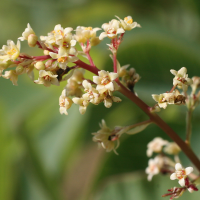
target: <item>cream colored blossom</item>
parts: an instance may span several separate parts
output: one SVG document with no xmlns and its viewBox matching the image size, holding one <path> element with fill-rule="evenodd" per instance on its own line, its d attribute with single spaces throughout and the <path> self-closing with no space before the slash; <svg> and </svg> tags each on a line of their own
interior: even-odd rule
<svg viewBox="0 0 200 200">
<path fill-rule="evenodd" d="M 111 39 L 115 38 L 116 36 L 117 38 L 117 35 L 125 32 L 123 28 L 120 27 L 120 22 L 118 20 L 114 19 L 112 20 L 108 23 L 104 23 L 102 26 L 102 28 L 103 28 L 105 32 L 102 32 L 99 37 L 100 41 L 101 40 L 106 37 L 110 38 Z"/>
<path fill-rule="evenodd" d="M 42 84 L 47 87 L 50 87 L 51 85 L 51 84 L 59 86 L 60 84 L 57 78 L 58 75 L 53 74 L 51 71 L 40 70 L 39 72 L 39 76 L 38 80 L 35 80 L 34 83 L 38 84 Z"/>
<path fill-rule="evenodd" d="M 164 148 L 164 152 L 171 155 L 177 155 L 181 150 L 179 146 L 174 142 L 169 142 L 169 144 L 168 142 Z"/>
<path fill-rule="evenodd" d="M 6 71 L 4 75 L 1 76 L 6 79 L 10 79 L 12 81 L 13 85 L 17 85 L 15 86 L 19 85 L 17 84 L 18 76 L 15 70 L 9 70 L 11 71 Z"/>
<path fill-rule="evenodd" d="M 86 111 L 87 107 L 89 104 L 89 99 L 83 98 L 84 97 L 78 98 L 79 97 L 74 97 L 72 100 L 74 103 L 79 105 L 79 112 L 83 115 Z"/>
<path fill-rule="evenodd" d="M 82 87 L 82 83 L 81 85 L 75 80 L 71 78 L 69 78 L 67 84 L 65 88 L 66 88 L 67 97 L 68 96 L 72 96 L 81 97 L 82 95 L 82 89 L 81 91 Z"/>
<path fill-rule="evenodd" d="M 200 77 L 195 76 L 193 77 L 192 78 L 193 83 L 191 84 L 192 90 L 192 94 L 196 94 L 195 93 L 197 89 L 200 85 Z"/>
<path fill-rule="evenodd" d="M 101 95 L 102 94 L 105 92 L 111 92 L 115 90 L 119 89 L 119 87 L 115 81 L 114 81 L 118 76 L 118 74 L 113 72 L 109 73 L 107 70 L 107 72 L 103 70 L 102 70 L 98 72 L 99 76 L 93 76 L 93 82 L 97 84 L 96 90 L 97 89 Z"/>
<path fill-rule="evenodd" d="M 191 167 L 183 168 L 181 164 L 179 163 L 178 162 L 175 166 L 175 171 L 176 169 L 175 173 L 171 174 L 170 179 L 173 180 L 177 179 L 180 181 L 178 181 L 181 186 L 184 187 L 185 185 L 185 179 L 187 178 L 187 174 L 188 176 L 193 170 L 193 168 Z"/>
<path fill-rule="evenodd" d="M 175 75 L 174 79 L 173 80 L 173 84 L 174 86 L 178 86 L 178 88 L 183 89 L 184 92 L 186 92 L 189 84 L 190 85 L 191 85 L 193 81 L 191 80 L 193 79 L 188 78 L 187 69 L 184 67 L 182 67 L 179 71 L 173 70 L 173 69 L 169 71 L 174 75 Z"/>
<path fill-rule="evenodd" d="M 167 104 L 174 104 L 176 105 L 185 104 L 185 96 L 181 95 L 179 91 L 177 90 L 175 90 L 171 93 L 164 93 L 159 95 L 153 94 L 152 96 L 154 100 L 158 102 L 158 106 L 165 109 L 167 106 Z"/>
<path fill-rule="evenodd" d="M 106 93 L 108 94 L 103 94 L 101 95 L 103 99 L 104 105 L 106 108 L 110 108 L 111 107 L 113 102 L 117 102 L 117 103 L 122 101 L 119 97 L 113 96 L 112 93 Z"/>
<path fill-rule="evenodd" d="M 65 88 L 62 92 L 61 96 L 59 97 L 59 101 L 60 109 L 59 109 L 61 114 L 63 114 L 68 115 L 67 111 L 71 106 L 73 102 L 72 101 L 69 97 L 68 98 L 66 94 L 66 90 Z"/>
<path fill-rule="evenodd" d="M 28 40 L 29 35 L 34 34 L 35 36 L 35 33 L 31 27 L 29 23 L 28 22 L 27 27 L 23 33 L 22 32 L 22 37 L 17 38 L 22 41 L 27 40 Z"/>
<path fill-rule="evenodd" d="M 112 151 L 112 150 L 117 154 L 116 150 L 119 146 L 119 137 L 124 133 L 127 131 L 126 127 L 116 127 L 112 130 L 109 128 L 107 126 L 104 120 L 103 119 L 101 124 L 99 124 L 101 129 L 98 131 L 94 133 L 92 133 L 93 137 L 93 141 L 96 142 L 97 142 L 108 152 Z"/>
<path fill-rule="evenodd" d="M 104 99 L 102 97 L 96 89 L 92 87 L 91 83 L 90 83 L 86 80 L 85 79 L 82 83 L 83 86 L 86 93 L 82 95 L 84 96 L 81 96 L 85 99 L 90 100 L 88 101 L 94 104 L 97 105 Z"/>
<path fill-rule="evenodd" d="M 147 181 L 151 181 L 154 175 L 155 175 L 159 174 L 160 170 L 161 169 L 163 165 L 163 161 L 162 157 L 158 156 L 157 156 L 153 159 L 149 159 L 148 166 L 145 171 L 148 175 L 147 179 L 149 180 Z"/>
<path fill-rule="evenodd" d="M 0 59 L 4 61 L 2 62 L 5 62 L 9 60 L 13 60 L 17 59 L 20 53 L 20 42 L 18 39 L 17 44 L 16 46 L 15 43 L 13 41 L 9 40 L 7 42 L 7 45 L 3 45 L 2 49 L 0 51 Z"/>
<path fill-rule="evenodd" d="M 99 28 L 94 28 L 90 27 L 78 26 L 75 31 L 76 31 L 76 34 L 74 36 L 76 40 L 80 43 L 84 43 L 88 41 L 86 40 L 92 40 L 89 42 L 93 43 L 90 45 L 93 46 L 97 45 L 100 41 L 96 39 L 99 37 L 96 37 L 96 33 L 98 30 L 102 30 Z"/>
<path fill-rule="evenodd" d="M 74 47 L 76 44 L 76 40 L 74 40 L 71 31 L 74 29 L 70 27 L 64 28 L 66 29 L 62 28 L 60 24 L 59 24 L 55 26 L 53 31 L 49 33 L 48 32 L 48 36 L 41 36 L 40 39 L 46 43 L 44 44 L 48 44 L 52 49 L 54 45 L 63 46 L 67 48 Z"/>
<path fill-rule="evenodd" d="M 147 148 L 147 155 L 148 157 L 152 156 L 153 152 L 158 153 L 160 153 L 162 150 L 163 146 L 168 144 L 168 141 L 166 140 L 161 139 L 163 138 L 157 137 L 155 138 L 150 142 L 148 143 Z"/>
<path fill-rule="evenodd" d="M 128 16 L 123 19 L 125 20 L 120 19 L 117 15 L 116 17 L 120 20 L 121 25 L 124 30 L 128 30 L 128 31 L 132 29 L 137 27 L 141 27 L 140 24 L 136 23 L 138 22 L 133 22 L 133 20 L 131 16 Z"/>
<path fill-rule="evenodd" d="M 53 59 L 57 59 L 57 61 L 56 61 L 59 67 L 65 70 L 67 66 L 68 63 L 70 62 L 74 62 L 78 60 L 79 59 L 75 56 L 76 52 L 76 49 L 74 48 L 72 48 L 68 50 L 65 47 L 61 46 L 60 45 L 58 53 L 56 53 L 50 52 L 49 54 Z"/>
</svg>

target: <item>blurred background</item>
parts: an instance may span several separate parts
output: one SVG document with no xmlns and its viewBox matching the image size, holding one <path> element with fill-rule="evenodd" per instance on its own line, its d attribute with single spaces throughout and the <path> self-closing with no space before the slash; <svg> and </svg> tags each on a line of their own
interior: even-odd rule
<svg viewBox="0 0 200 200">
<path fill-rule="evenodd" d="M 170 180 L 168 176 L 155 176 L 151 182 L 147 182 L 147 177 L 144 171 L 148 163 L 146 152 L 147 143 L 157 136 L 170 140 L 163 131 L 154 125 L 150 125 L 145 131 L 135 135 L 122 137 L 120 146 L 118 150 L 119 156 L 97 148 L 97 144 L 92 143 L 92 133 L 99 130 L 99 123 L 104 118 L 109 127 L 129 125 L 149 119 L 144 113 L 126 98 L 116 93 L 124 101 L 115 104 L 108 110 L 102 103 L 98 106 L 90 105 L 83 116 L 79 114 L 78 106 L 74 105 L 70 108 L 68 116 L 60 115 L 58 100 L 64 85 L 47 88 L 42 85 L 37 85 L 30 81 L 26 74 L 19 77 L 18 86 L 13 86 L 11 81 L 0 78 L 0 200 L 139 200 L 161 200 L 161 195 L 167 193 L 167 189 L 178 186 L 178 182 Z M 118 59 L 121 65 L 130 64 L 142 77 L 135 89 L 139 96 L 149 105 L 155 105 L 151 95 L 165 92 L 171 89 L 173 76 L 169 70 L 173 69 L 178 70 L 183 66 L 187 67 L 189 76 L 200 76 L 200 0 L 182 0 L 100 0 L 56 0 L 2 0 L 0 8 L 0 46 L 4 45 L 10 39 L 16 42 L 29 23 L 37 35 L 44 35 L 53 30 L 56 24 L 60 24 L 64 27 L 71 27 L 75 29 L 77 25 L 99 27 L 104 23 L 109 22 L 116 15 L 123 19 L 126 16 L 131 15 L 142 27 L 126 33 L 118 53 Z M 158 114 L 184 139 L 185 137 L 185 106 L 172 106 Z M 91 54 L 97 67 L 101 69 L 112 70 L 112 64 L 106 44 L 110 41 L 105 38 L 102 43 L 92 49 Z M 195 152 L 200 156 L 199 111 L 198 107 L 194 112 L 192 146 Z M 42 51 L 35 48 L 29 48 L 26 42 L 22 42 L 21 52 L 25 52 L 32 55 L 41 55 Z M 185 199 L 199 199 L 200 193 L 189 194 L 187 192 L 180 198 Z M 182 153 L 181 158 L 186 167 L 192 165 Z"/>
</svg>

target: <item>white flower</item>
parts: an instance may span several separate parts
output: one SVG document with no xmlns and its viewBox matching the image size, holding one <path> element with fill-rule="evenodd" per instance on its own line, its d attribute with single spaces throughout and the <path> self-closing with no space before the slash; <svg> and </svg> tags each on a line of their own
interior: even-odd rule
<svg viewBox="0 0 200 200">
<path fill-rule="evenodd" d="M 117 35 L 125 32 L 123 28 L 120 28 L 120 22 L 118 20 L 114 19 L 112 20 L 108 23 L 104 23 L 102 26 L 102 28 L 103 28 L 105 32 L 102 32 L 99 37 L 100 41 L 101 40 L 106 37 L 110 38 L 111 39 L 115 38 L 116 36 L 117 38 Z"/>
<path fill-rule="evenodd" d="M 111 107 L 113 102 L 121 102 L 122 101 L 119 97 L 113 96 L 112 97 L 112 93 L 108 93 L 104 95 L 103 93 L 102 96 L 104 100 L 102 101 L 104 101 L 104 105 L 106 108 L 110 108 Z"/>
<path fill-rule="evenodd" d="M 96 89 L 92 87 L 91 83 L 90 83 L 86 80 L 85 79 L 82 83 L 83 86 L 86 93 L 82 95 L 84 96 L 81 96 L 85 99 L 90 100 L 88 101 L 96 105 L 100 103 L 103 99 L 102 97 Z"/>
<path fill-rule="evenodd" d="M 35 33 L 31 27 L 29 23 L 28 22 L 27 27 L 23 33 L 22 32 L 22 37 L 17 38 L 22 41 L 27 40 L 28 40 L 29 35 L 34 34 L 35 36 Z"/>
<path fill-rule="evenodd" d="M 195 93 L 197 89 L 200 85 L 200 77 L 195 76 L 193 77 L 192 78 L 193 83 L 191 84 L 192 90 L 192 94 L 196 94 Z"/>
<path fill-rule="evenodd" d="M 66 90 L 65 88 L 62 92 L 61 96 L 59 97 L 59 101 L 60 109 L 59 109 L 61 114 L 63 114 L 68 115 L 67 110 L 68 109 L 70 108 L 73 102 L 72 101 L 69 97 L 66 96 Z"/>
<path fill-rule="evenodd" d="M 174 75 L 175 75 L 174 79 L 173 80 L 173 85 L 176 86 L 177 86 L 185 92 L 186 92 L 189 84 L 190 86 L 193 82 L 192 79 L 188 78 L 187 69 L 184 67 L 182 67 L 179 71 L 173 70 L 173 69 L 169 71 Z"/>
<path fill-rule="evenodd" d="M 0 51 L 0 59 L 4 61 L 2 62 L 5 62 L 9 60 L 15 60 L 17 57 L 18 59 L 18 57 L 20 53 L 20 42 L 18 39 L 17 44 L 16 46 L 13 41 L 9 40 L 7 42 L 7 46 L 5 45 L 3 45 L 2 49 Z"/>
<path fill-rule="evenodd" d="M 48 36 L 41 36 L 40 39 L 50 46 L 53 49 L 52 45 L 55 45 L 68 47 L 72 47 L 76 45 L 76 40 L 74 40 L 71 31 L 74 29 L 70 27 L 63 29 L 59 23 L 58 25 L 56 25 L 53 31 L 49 33 L 48 32 Z"/>
<path fill-rule="evenodd" d="M 116 17 L 120 20 L 122 28 L 125 30 L 130 30 L 136 27 L 141 27 L 140 24 L 136 23 L 138 22 L 133 22 L 133 20 L 131 16 L 128 16 L 123 19 L 125 20 L 120 19 L 117 15 Z"/>
<path fill-rule="evenodd" d="M 38 80 L 35 80 L 34 83 L 38 84 L 42 84 L 47 87 L 51 86 L 51 84 L 59 86 L 60 84 L 57 78 L 58 75 L 53 74 L 51 71 L 40 70 L 39 72 L 39 76 Z"/>
<path fill-rule="evenodd" d="M 76 29 L 76 34 L 74 36 L 76 40 L 80 43 L 85 43 L 87 40 L 96 38 L 96 33 L 98 30 L 102 30 L 99 28 L 94 28 L 90 27 L 78 26 Z M 92 46 L 94 46 L 93 44 Z"/>
<path fill-rule="evenodd" d="M 169 144 L 168 142 L 164 148 L 164 152 L 171 155 L 177 155 L 181 150 L 179 146 L 174 142 L 170 142 Z"/>
<path fill-rule="evenodd" d="M 114 81 L 118 76 L 118 74 L 113 72 L 109 73 L 107 70 L 107 72 L 103 70 L 102 70 L 98 72 L 99 76 L 93 76 L 93 82 L 97 84 L 97 85 L 96 89 L 98 90 L 100 94 L 102 94 L 107 91 L 110 92 L 111 92 L 118 89 L 119 87 L 115 81 Z"/>
<path fill-rule="evenodd" d="M 94 133 L 91 134 L 94 135 L 93 140 L 94 142 L 98 142 L 107 152 L 113 151 L 112 150 L 117 154 L 116 150 L 119 146 L 119 137 L 124 133 L 127 131 L 126 127 L 115 127 L 114 130 L 112 130 L 109 128 L 107 126 L 104 120 L 103 119 L 101 124 L 99 124 L 101 129 L 98 131 Z"/>
<path fill-rule="evenodd" d="M 13 85 L 17 85 L 15 86 L 19 85 L 17 84 L 18 76 L 15 70 L 9 70 L 11 71 L 6 71 L 4 75 L 1 76 L 6 79 L 10 79 L 12 81 Z"/>
<path fill-rule="evenodd" d="M 67 66 L 68 63 L 70 62 L 74 62 L 78 60 L 79 59 L 75 56 L 76 52 L 76 49 L 72 47 L 71 47 L 68 51 L 65 47 L 61 46 L 59 48 L 58 54 L 56 53 L 50 52 L 49 54 L 53 59 L 57 59 L 57 61 L 56 61 L 60 68 L 64 69 L 65 70 Z"/>
<path fill-rule="evenodd" d="M 158 137 L 154 138 L 151 142 L 148 143 L 147 148 L 147 155 L 148 157 L 152 156 L 153 152 L 158 153 L 159 153 L 163 150 L 162 149 L 163 146 L 168 144 L 168 141 L 166 140 L 161 139 L 163 138 Z"/>
<path fill-rule="evenodd" d="M 193 168 L 191 167 L 183 168 L 181 164 L 179 163 L 178 162 L 175 166 L 176 171 L 174 172 L 176 173 L 171 174 L 170 179 L 173 180 L 177 179 L 180 181 L 178 181 L 181 186 L 184 187 L 185 185 L 185 179 L 187 178 L 187 174 L 188 176 L 193 170 Z"/>
<path fill-rule="evenodd" d="M 89 99 L 87 99 L 80 97 L 82 98 L 74 97 L 72 100 L 74 103 L 79 105 L 79 112 L 83 115 L 86 111 L 87 107 L 89 104 Z"/>
<path fill-rule="evenodd" d="M 147 179 L 149 180 L 147 181 L 151 181 L 153 176 L 157 174 L 159 174 L 160 170 L 162 167 L 164 163 L 164 159 L 160 156 L 157 156 L 153 159 L 149 159 L 148 166 L 145 171 L 148 175 Z"/>
<path fill-rule="evenodd" d="M 158 102 L 158 106 L 165 109 L 167 106 L 167 104 L 174 104 L 176 105 L 185 104 L 185 96 L 181 95 L 179 91 L 177 89 L 175 90 L 171 93 L 164 93 L 159 95 L 155 94 L 152 94 L 152 98 L 156 101 Z"/>
<path fill-rule="evenodd" d="M 69 79 L 68 80 L 67 84 L 65 88 L 66 88 L 67 96 L 73 96 L 80 97 L 82 96 L 82 92 L 81 88 L 82 88 L 77 81 L 71 78 Z"/>
</svg>

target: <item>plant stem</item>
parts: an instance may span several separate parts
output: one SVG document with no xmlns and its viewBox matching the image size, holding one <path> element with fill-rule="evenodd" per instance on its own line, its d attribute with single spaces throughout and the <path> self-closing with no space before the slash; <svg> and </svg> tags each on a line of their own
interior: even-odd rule
<svg viewBox="0 0 200 200">
<path fill-rule="evenodd" d="M 150 120 L 148 120 L 135 124 L 134 124 L 130 126 L 129 125 L 130 129 L 143 125 L 152 123 L 152 122 L 151 118 Z"/>
<path fill-rule="evenodd" d="M 120 92 L 127 97 L 139 107 L 149 116 L 151 121 L 153 122 L 158 126 L 175 142 L 176 142 L 185 154 L 191 161 L 196 167 L 200 172 L 200 161 L 193 151 L 177 134 L 174 130 L 170 127 L 155 113 L 150 112 L 150 107 L 147 105 L 132 92 L 129 90 L 123 85 L 121 83 L 118 78 L 116 81 L 120 87 Z M 83 68 L 97 75 L 99 70 L 98 68 L 92 66 L 85 63 L 80 60 L 79 60 L 75 62 L 74 63 Z"/>
<path fill-rule="evenodd" d="M 194 153 L 190 147 L 177 135 L 175 131 L 164 122 L 157 114 L 153 113 L 150 112 L 150 107 L 149 107 L 140 99 L 133 93 L 125 87 L 118 81 L 117 82 L 121 87 L 121 88 L 120 92 L 130 99 L 132 101 L 144 111 L 156 125 L 160 127 L 171 139 L 176 142 L 185 154 L 191 161 L 196 167 L 200 172 L 200 162 L 198 158 Z"/>
<path fill-rule="evenodd" d="M 192 109 L 189 108 L 187 112 L 186 119 L 186 141 L 185 141 L 188 146 L 190 146 L 190 139 L 192 132 L 192 111 L 193 113 Z"/>
</svg>

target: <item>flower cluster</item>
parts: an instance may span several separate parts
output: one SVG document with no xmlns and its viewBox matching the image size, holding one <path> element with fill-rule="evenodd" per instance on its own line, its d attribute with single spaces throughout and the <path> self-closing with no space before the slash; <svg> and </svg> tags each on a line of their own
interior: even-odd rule
<svg viewBox="0 0 200 200">
<path fill-rule="evenodd" d="M 148 165 L 147 169 L 146 167 L 146 172 L 148 175 L 148 180 L 150 181 L 154 175 L 161 173 L 168 173 L 172 171 L 175 164 L 175 162 L 168 157 L 167 154 L 176 156 L 175 157 L 176 160 L 177 158 L 178 153 L 179 155 L 180 149 L 176 143 L 172 142 L 170 142 L 159 137 L 157 137 L 152 140 L 152 141 L 148 143 L 147 148 L 147 156 L 150 157 L 153 155 L 153 151 L 154 152 L 159 154 L 153 159 L 150 159 Z"/>
<path fill-rule="evenodd" d="M 101 28 L 97 28 L 78 26 L 73 33 L 73 28 L 70 27 L 64 28 L 59 24 L 54 27 L 54 29 L 45 36 L 38 37 L 28 23 L 27 27 L 20 38 L 18 38 L 17 45 L 9 39 L 6 46 L 5 44 L 0 51 L 0 74 L 3 78 L 10 79 L 14 85 L 17 85 L 18 76 L 25 73 L 37 84 L 41 84 L 47 87 L 54 85 L 59 86 L 61 81 L 68 81 L 59 99 L 60 111 L 61 114 L 67 114 L 67 110 L 71 107 L 72 103 L 78 104 L 81 115 L 84 114 L 89 103 L 97 105 L 103 101 L 106 108 L 111 107 L 113 102 L 120 102 L 121 98 L 113 96 L 113 92 L 119 89 L 118 85 L 115 81 L 118 77 L 118 73 L 110 72 L 104 70 L 98 71 L 89 53 L 92 46 L 95 46 L 99 44 L 103 38 L 107 37 L 111 39 L 111 44 L 116 52 L 122 39 L 124 32 L 140 26 L 137 22 L 133 22 L 132 18 L 129 16 L 123 20 L 117 17 L 119 19 L 114 19 L 109 22 L 102 25 L 103 32 L 97 37 L 97 31 L 101 31 Z M 79 55 L 86 57 L 95 71 L 98 72 L 98 76 L 94 76 L 93 80 L 89 80 L 84 77 L 84 72 L 78 69 L 80 67 L 80 63 L 86 66 L 87 70 L 87 64 L 82 62 L 78 57 Z M 43 50 L 44 55 L 38 56 L 31 56 L 24 53 L 20 53 L 20 41 L 27 41 L 29 46 L 32 47 L 36 46 Z M 34 80 L 34 69 L 40 72 L 38 79 Z M 76 47 L 77 43 L 79 43 L 83 51 L 78 51 Z M 73 63 L 73 67 L 69 67 L 69 63 Z M 17 67 L 14 69 L 8 70 L 7 69 Z M 8 71 L 3 74 L 4 70 Z"/>
<path fill-rule="evenodd" d="M 185 104 L 186 100 L 187 97 L 186 92 L 188 88 L 188 85 L 190 85 L 193 83 L 192 79 L 188 78 L 187 71 L 188 70 L 184 67 L 182 67 L 179 71 L 171 70 L 169 71 L 175 76 L 173 80 L 173 87 L 170 92 L 167 92 L 159 95 L 155 94 L 152 95 L 153 99 L 158 103 L 157 105 L 161 108 L 167 109 L 166 108 L 169 103 L 170 104 L 178 105 Z M 177 87 L 183 90 L 184 94 L 182 94 L 176 89 L 175 88 Z"/>
</svg>

